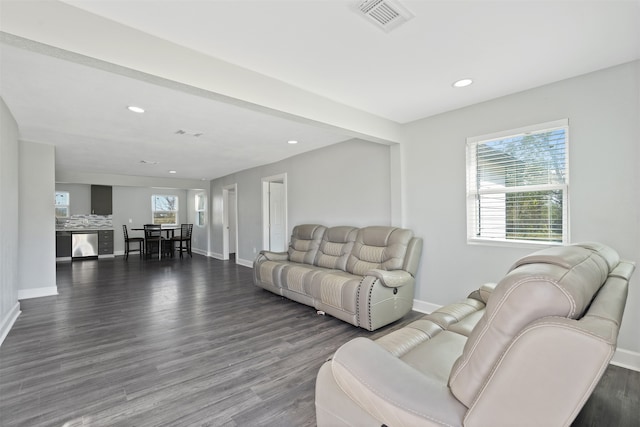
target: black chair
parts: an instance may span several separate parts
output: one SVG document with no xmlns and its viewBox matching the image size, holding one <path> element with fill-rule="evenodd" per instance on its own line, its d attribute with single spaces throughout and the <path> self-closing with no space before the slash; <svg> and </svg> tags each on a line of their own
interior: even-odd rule
<svg viewBox="0 0 640 427">
<path fill-rule="evenodd" d="M 123 224 L 123 228 L 125 248 L 125 259 L 128 259 L 129 252 L 139 252 L 141 258 L 144 253 L 144 238 L 140 237 L 129 237 L 128 234 L 127 226 Z M 138 243 L 138 248 L 136 249 L 131 247 L 131 243 Z"/>
<path fill-rule="evenodd" d="M 153 252 L 154 248 L 157 248 L 158 255 L 158 259 L 161 259 L 162 253 L 164 248 L 165 240 L 162 236 L 162 230 L 161 225 L 151 224 L 144 224 L 144 230 L 145 252 L 148 258 L 150 258 Z"/>
<path fill-rule="evenodd" d="M 193 224 L 181 224 L 180 236 L 175 236 L 171 238 L 171 242 L 172 248 L 176 248 L 174 246 L 177 241 L 178 245 L 177 249 L 180 254 L 180 258 L 183 258 L 183 252 L 187 252 L 192 258 L 192 252 L 191 248 L 192 244 L 192 232 Z"/>
</svg>

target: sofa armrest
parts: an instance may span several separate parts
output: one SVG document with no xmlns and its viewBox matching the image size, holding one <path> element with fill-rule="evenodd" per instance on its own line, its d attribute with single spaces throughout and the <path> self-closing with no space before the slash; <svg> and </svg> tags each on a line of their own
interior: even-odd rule
<svg viewBox="0 0 640 427">
<path fill-rule="evenodd" d="M 489 282 L 491 283 L 486 283 L 482 285 L 479 289 L 474 291 L 468 295 L 468 297 L 482 302 L 486 304 L 491 294 L 494 290 L 498 283 L 493 283 Z"/>
<path fill-rule="evenodd" d="M 390 288 L 394 288 L 399 287 L 412 282 L 413 278 L 410 273 L 403 270 L 396 270 L 388 271 L 376 269 L 366 271 L 365 276 L 372 276 L 380 280 L 383 285 Z"/>
<path fill-rule="evenodd" d="M 369 339 L 361 337 L 350 341 L 338 349 L 331 362 L 333 376 L 340 389 L 363 409 L 382 423 L 389 425 L 424 425 L 429 426 L 462 425 L 462 420 L 467 410 L 450 392 L 445 382 L 422 374 Z"/>
<path fill-rule="evenodd" d="M 288 261 L 289 257 L 289 256 L 288 252 L 273 252 L 264 250 L 260 252 L 259 256 L 260 255 L 266 258 L 267 260 L 272 261 Z"/>
</svg>

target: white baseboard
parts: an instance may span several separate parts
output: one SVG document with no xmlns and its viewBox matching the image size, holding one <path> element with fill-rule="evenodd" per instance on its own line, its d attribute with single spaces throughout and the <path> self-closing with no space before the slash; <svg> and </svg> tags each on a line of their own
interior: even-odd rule
<svg viewBox="0 0 640 427">
<path fill-rule="evenodd" d="M 57 287 L 45 287 L 43 288 L 36 288 L 30 289 L 18 290 L 18 299 L 20 300 L 41 297 L 58 295 Z"/>
<path fill-rule="evenodd" d="M 236 258 L 236 264 L 238 264 L 246 267 L 253 268 L 253 261 L 239 258 Z"/>
<path fill-rule="evenodd" d="M 223 260 L 223 255 L 219 253 L 213 252 L 208 252 L 207 255 L 209 257 L 211 257 L 215 259 L 222 260 Z"/>
<path fill-rule="evenodd" d="M 640 353 L 631 351 L 623 349 L 617 349 L 610 363 L 616 366 L 622 367 L 628 369 L 640 372 Z"/>
<path fill-rule="evenodd" d="M 610 363 L 613 365 L 640 372 L 640 353 L 618 348 L 615 353 Z M 439 309 L 441 306 L 439 305 L 420 300 L 414 299 L 414 303 L 413 310 L 427 314 Z"/>
<path fill-rule="evenodd" d="M 21 313 L 19 300 L 14 305 L 4 317 L 0 324 L 0 345 L 1 345 L 11 329 L 18 317 Z"/>
<path fill-rule="evenodd" d="M 204 250 L 196 248 L 192 248 L 192 252 L 200 255 L 207 256 L 208 256 L 208 253 Z"/>
<path fill-rule="evenodd" d="M 439 305 L 420 300 L 414 299 L 413 308 L 413 310 L 423 313 L 428 314 L 442 307 Z"/>
</svg>

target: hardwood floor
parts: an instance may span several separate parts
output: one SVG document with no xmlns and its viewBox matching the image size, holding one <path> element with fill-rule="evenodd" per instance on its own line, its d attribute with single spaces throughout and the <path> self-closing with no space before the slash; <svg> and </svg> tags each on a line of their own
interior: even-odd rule
<svg viewBox="0 0 640 427">
<path fill-rule="evenodd" d="M 413 312 L 399 323 L 372 333 L 327 316 L 318 316 L 312 308 L 282 298 L 253 286 L 252 269 L 194 254 L 193 258 L 142 261 L 137 257 L 68 262 L 57 264 L 58 296 L 21 301 L 22 314 L 0 348 L 0 426 L 11 426 L 308 426 L 315 425 L 314 390 L 315 378 L 320 365 L 343 343 L 356 336 L 376 337 L 410 322 L 422 314 Z M 639 426 L 640 373 L 610 366 L 597 389 L 573 426 Z"/>
</svg>

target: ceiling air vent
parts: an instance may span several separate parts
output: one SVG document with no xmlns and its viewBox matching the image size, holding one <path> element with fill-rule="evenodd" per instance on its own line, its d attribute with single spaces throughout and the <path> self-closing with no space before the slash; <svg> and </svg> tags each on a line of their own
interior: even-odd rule
<svg viewBox="0 0 640 427">
<path fill-rule="evenodd" d="M 366 18 L 384 30 L 388 32 L 414 17 L 414 14 L 395 0 L 365 0 L 360 3 L 358 9 Z"/>
</svg>

